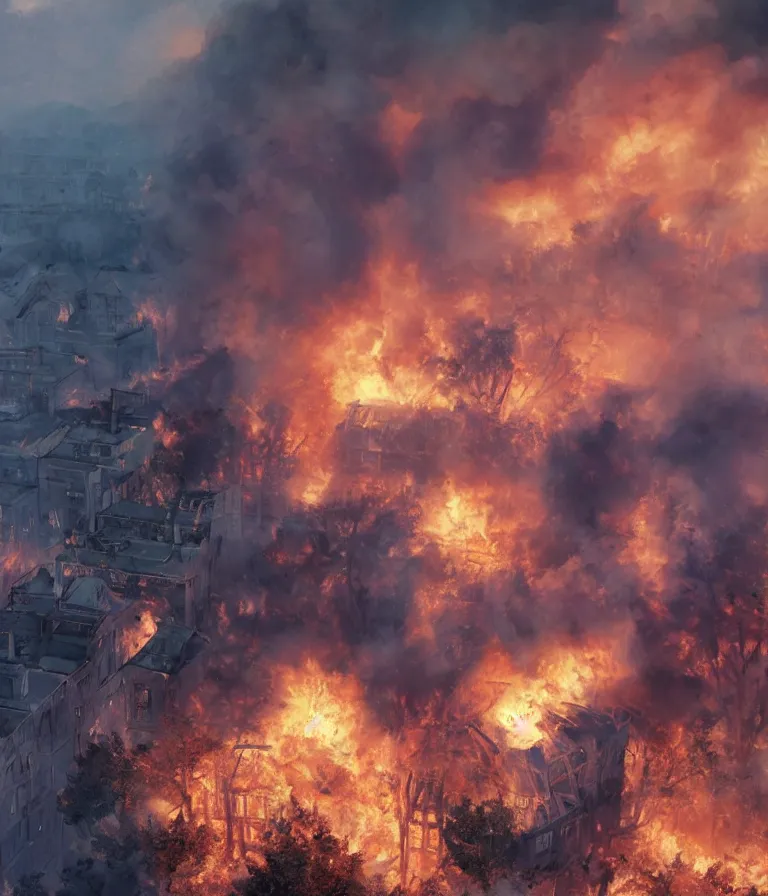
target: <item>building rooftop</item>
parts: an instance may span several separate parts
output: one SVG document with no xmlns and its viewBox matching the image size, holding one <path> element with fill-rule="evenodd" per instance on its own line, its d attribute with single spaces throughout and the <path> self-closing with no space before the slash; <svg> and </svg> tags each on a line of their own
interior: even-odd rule
<svg viewBox="0 0 768 896">
<path fill-rule="evenodd" d="M 114 296 L 124 296 L 130 299 L 146 297 L 150 294 L 156 294 L 163 288 L 164 280 L 160 275 L 147 273 L 139 270 L 130 270 L 123 268 L 102 267 L 89 281 L 88 288 L 92 293 Z"/>
<path fill-rule="evenodd" d="M 164 523 L 167 510 L 159 506 L 147 505 L 131 501 L 123 500 L 114 503 L 97 514 L 98 518 L 105 519 L 114 518 L 118 519 L 135 520 L 141 522 Z"/>
<path fill-rule="evenodd" d="M 102 611 L 78 612 L 79 607 L 68 611 L 65 606 L 61 609 L 54 603 L 47 613 L 41 605 L 11 608 L 0 611 L 0 643 L 4 642 L 0 650 L 0 675 L 5 664 L 20 664 L 27 668 L 37 668 L 48 671 L 71 672 L 85 661 L 90 638 L 106 614 Z"/>
<path fill-rule="evenodd" d="M 106 614 L 117 611 L 125 606 L 126 602 L 115 595 L 100 577 L 83 576 L 74 579 L 67 589 L 63 597 L 68 611 L 73 612 L 80 610 L 91 610 Z"/>
<path fill-rule="evenodd" d="M 73 296 L 84 287 L 84 283 L 71 264 L 63 262 L 41 265 L 36 259 L 18 271 L 0 285 L 0 314 L 6 318 L 12 317 L 21 318 L 40 300 L 50 297 L 55 293 L 64 297 Z"/>
<path fill-rule="evenodd" d="M 125 434 L 113 434 L 108 429 L 84 424 L 80 424 L 71 428 L 66 436 L 68 440 L 84 443 L 99 442 L 114 445 L 119 445 L 125 438 Z"/>
<path fill-rule="evenodd" d="M 96 470 L 98 466 L 97 462 L 99 458 L 87 455 L 76 458 L 64 455 L 61 450 L 53 450 L 46 456 L 45 461 L 50 462 L 60 469 L 74 471 L 82 471 L 84 467 L 88 468 L 92 471 Z"/>
<path fill-rule="evenodd" d="M 33 612 L 44 616 L 55 608 L 54 587 L 54 581 L 53 577 L 47 568 L 40 566 L 33 575 L 26 574 L 20 581 L 13 585 L 9 597 L 9 606 L 17 610 Z"/>
<path fill-rule="evenodd" d="M 181 583 L 190 575 L 190 563 L 197 557 L 199 550 L 198 546 L 176 545 L 140 538 L 125 538 L 125 533 L 118 530 L 101 529 L 96 535 L 88 536 L 88 547 L 70 549 L 61 554 L 57 560 L 65 567 L 92 569 L 107 569 L 131 575 L 169 579 Z"/>
<path fill-rule="evenodd" d="M 0 739 L 7 737 L 66 681 L 67 677 L 88 662 L 105 618 L 112 617 L 117 631 L 122 632 L 126 620 L 136 612 L 132 602 L 118 597 L 99 576 L 77 575 L 68 582 L 61 599 L 55 598 L 55 581 L 46 567 L 42 567 L 12 589 L 8 607 L 0 611 Z M 118 666 L 131 665 L 165 675 L 174 674 L 204 647 L 204 639 L 191 629 L 169 621 L 160 622 L 154 635 L 132 655 L 123 653 L 117 657 Z M 104 556 L 97 552 L 77 551 L 79 563 Z M 156 546 L 167 551 L 168 545 Z"/>
<path fill-rule="evenodd" d="M 161 525 L 165 522 L 169 507 L 143 504 L 126 500 L 121 500 L 100 511 L 96 516 L 107 527 L 110 521 L 123 521 Z M 185 529 L 192 529 L 197 522 L 203 523 L 210 520 L 213 510 L 213 497 L 207 497 L 188 500 L 189 508 L 180 506 L 176 512 L 174 519 L 175 524 Z"/>
<path fill-rule="evenodd" d="M 63 440 L 67 433 L 68 427 L 61 419 L 41 412 L 28 415 L 20 420 L 4 421 L 0 423 L 0 450 L 10 450 L 29 456 L 42 456 L 41 450 L 52 450 L 50 445 L 43 446 L 42 443 L 52 439 L 54 444 Z"/>
<path fill-rule="evenodd" d="M 72 407 L 59 410 L 57 414 L 60 418 L 71 425 L 81 425 L 96 429 L 100 432 L 109 431 L 111 419 L 110 401 L 108 400 L 97 401 L 86 407 Z M 136 405 L 132 407 L 123 405 L 119 409 L 118 419 L 119 427 L 119 433 L 124 435 L 133 430 L 146 428 L 151 425 L 160 410 L 159 402 L 145 400 L 139 405 L 140 393 L 124 393 L 136 396 Z"/>
<path fill-rule="evenodd" d="M 133 665 L 166 674 L 172 674 L 176 672 L 194 655 L 198 652 L 204 642 L 193 630 L 173 623 L 164 623 L 158 627 L 157 632 L 130 662 Z"/>
</svg>

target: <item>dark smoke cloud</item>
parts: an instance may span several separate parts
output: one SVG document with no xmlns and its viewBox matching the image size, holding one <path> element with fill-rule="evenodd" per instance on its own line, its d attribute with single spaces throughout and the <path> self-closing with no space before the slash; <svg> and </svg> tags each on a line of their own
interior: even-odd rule
<svg viewBox="0 0 768 896">
<path fill-rule="evenodd" d="M 731 58 L 738 58 L 758 52 L 763 53 L 768 46 L 768 6 L 761 0 L 715 0 L 718 14 L 718 22 L 716 28 L 716 37 Z"/>
<path fill-rule="evenodd" d="M 491 177 L 504 180 L 529 175 L 540 165 L 549 112 L 601 47 L 601 28 L 617 15 L 615 3 L 596 0 L 590 4 L 470 2 L 454 0 L 448 4 L 328 0 L 318 3 L 289 0 L 277 4 L 241 3 L 213 24 L 204 53 L 175 85 L 189 94 L 179 125 L 188 135 L 177 147 L 165 178 L 158 178 L 158 204 L 165 207 L 171 242 L 183 246 L 194 259 L 194 281 L 207 298 L 185 309 L 193 331 L 212 325 L 220 309 L 209 293 L 239 290 L 238 302 L 257 308 L 260 318 L 294 326 L 314 320 L 324 306 L 324 296 L 361 282 L 375 245 L 370 212 L 396 196 L 402 199 L 400 233 L 426 260 L 449 250 L 454 237 L 449 223 L 474 187 Z M 499 70 L 490 72 L 473 96 L 440 95 L 447 60 L 482 34 L 497 37 L 515 26 L 537 27 L 546 21 L 552 28 L 534 33 L 550 57 L 537 73 L 522 75 L 513 53 L 499 55 Z M 435 106 L 414 132 L 400 165 L 380 136 L 379 117 L 397 87 L 393 79 L 435 92 Z"/>
<path fill-rule="evenodd" d="M 405 169 L 409 184 L 428 182 L 437 176 L 439 168 L 451 160 L 462 160 L 467 168 L 466 174 L 476 182 L 484 178 L 506 180 L 531 174 L 538 166 L 547 123 L 547 103 L 544 97 L 531 97 L 516 105 L 497 103 L 488 98 L 456 100 L 443 120 L 431 120 L 425 123 L 414 136 Z"/>
<path fill-rule="evenodd" d="M 520 21 L 549 22 L 558 17 L 581 21 L 609 21 L 617 16 L 618 5 L 615 0 L 586 0 L 582 3 L 571 0 L 479 0 L 475 3 L 468 0 L 421 0 L 417 3 L 406 0 L 393 0 L 392 7 L 394 20 L 411 27 L 420 27 L 432 34 L 449 23 L 461 31 L 472 29 L 486 29 L 493 33 L 507 29 Z"/>
<path fill-rule="evenodd" d="M 728 391 L 716 385 L 693 395 L 675 420 L 670 432 L 659 444 L 659 457 L 689 474 L 700 496 L 698 503 L 700 507 L 698 525 L 720 540 L 724 535 L 711 527 L 725 523 L 738 529 L 753 510 L 753 502 L 749 495 L 750 483 L 743 464 L 751 458 L 759 463 L 768 441 L 768 404 L 764 395 L 754 391 Z"/>
<path fill-rule="evenodd" d="M 639 463 L 633 443 L 633 436 L 614 421 L 606 419 L 586 430 L 555 439 L 551 449 L 550 478 L 553 511 L 564 519 L 567 525 L 597 530 L 602 516 L 618 510 L 640 492 Z"/>
<path fill-rule="evenodd" d="M 176 79 L 179 140 L 156 190 L 169 241 L 186 251 L 192 273 L 182 313 L 188 344 L 217 345 L 219 320 L 235 317 L 274 335 L 274 355 L 294 350 L 289 336 L 321 319 L 331 305 L 354 321 L 358 302 L 373 302 L 365 289 L 367 268 L 377 249 L 380 218 L 429 283 L 438 287 L 485 283 L 498 307 L 535 327 L 552 312 L 544 298 L 550 287 L 563 296 L 545 379 L 531 390 L 546 395 L 547 382 L 573 379 L 573 396 L 579 393 L 578 373 L 559 365 L 557 343 L 572 323 L 630 321 L 673 341 L 677 366 L 661 390 L 656 431 L 643 422 L 648 394 L 610 394 L 564 423 L 550 443 L 521 410 L 504 424 L 475 401 L 454 414 L 464 435 L 452 437 L 425 476 L 435 482 L 453 464 L 500 492 L 524 479 L 542 488 L 548 514 L 521 534 L 527 557 L 509 557 L 509 570 L 473 593 L 466 582 L 433 622 L 436 644 L 406 641 L 407 621 L 424 585 L 451 587 L 451 572 L 429 553 L 407 564 L 409 529 L 375 513 L 354 541 L 326 520 L 255 553 L 245 584 L 267 594 L 268 618 L 253 625 L 278 651 L 320 639 L 336 646 L 328 664 L 355 668 L 379 717 L 394 726 L 401 696 L 421 707 L 438 688 L 448 693 L 494 637 L 525 654 L 548 641 L 578 642 L 618 620 L 636 620 L 638 688 L 646 696 L 668 691 L 664 718 L 685 714 L 702 684 L 675 669 L 676 657 L 664 640 L 672 632 L 708 629 L 698 599 L 711 582 L 733 581 L 738 567 L 751 582 L 766 566 L 748 534 L 763 525 L 742 482 L 741 458 L 758 453 L 768 439 L 768 412 L 760 394 L 711 384 L 728 378 L 705 340 L 677 344 L 680 314 L 699 305 L 686 267 L 701 263 L 694 250 L 683 249 L 649 212 L 654 197 L 633 197 L 601 222 L 576 225 L 572 246 L 532 254 L 471 216 L 466 200 L 489 183 L 508 182 L 558 170 L 561 161 L 546 154 L 551 117 L 602 49 L 618 11 L 615 3 L 330 1 L 240 4 L 213 25 L 204 54 Z M 659 497 L 673 565 L 657 582 L 671 610 L 661 623 L 644 604 L 642 577 L 625 551 L 633 535 L 620 521 L 643 497 Z M 492 322 L 490 347 L 504 343 L 500 358 L 480 341 L 474 323 L 454 334 L 453 356 L 438 362 L 469 389 L 518 350 L 509 318 Z M 759 7 L 739 4 L 653 50 L 673 54 L 716 39 L 736 56 L 742 31 L 762 41 Z M 406 105 L 409 95 L 430 98 L 426 113 L 398 152 L 382 138 L 379 116 L 393 98 Z M 522 28 L 530 54 L 518 61 L 506 33 Z M 318 583 L 339 577 L 328 589 L 330 608 L 317 606 Z M 695 196 L 703 219 L 717 218 L 709 196 Z M 255 374 L 270 384 L 269 360 L 254 358 Z M 525 466 L 539 445 L 544 467 Z M 721 333 L 740 324 L 736 317 L 725 319 Z M 289 547 L 302 559 L 285 561 Z"/>
<path fill-rule="evenodd" d="M 764 396 L 750 391 L 738 391 L 728 392 L 715 385 L 693 396 L 690 402 L 678 416 L 671 434 L 660 446 L 661 454 L 677 464 L 697 469 L 722 469 L 730 456 L 741 451 L 760 451 L 765 444 L 768 433 L 768 404 Z"/>
</svg>

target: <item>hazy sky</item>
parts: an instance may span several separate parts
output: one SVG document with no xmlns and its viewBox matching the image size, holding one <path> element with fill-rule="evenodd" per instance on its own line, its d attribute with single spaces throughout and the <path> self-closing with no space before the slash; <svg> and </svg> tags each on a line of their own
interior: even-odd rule
<svg viewBox="0 0 768 896">
<path fill-rule="evenodd" d="M 60 101 L 86 105 L 109 104 L 123 100 L 172 60 L 193 54 L 199 46 L 204 28 L 223 0 L 0 0 L 0 117 L 29 106 L 52 101 Z"/>
</svg>

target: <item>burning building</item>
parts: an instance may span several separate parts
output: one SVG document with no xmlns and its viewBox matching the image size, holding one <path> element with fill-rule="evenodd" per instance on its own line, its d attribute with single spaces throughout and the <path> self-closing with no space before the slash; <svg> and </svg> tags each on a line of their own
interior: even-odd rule
<svg viewBox="0 0 768 896">
<path fill-rule="evenodd" d="M 210 521 L 201 521 L 197 511 L 152 508 L 121 501 L 99 516 L 96 532 L 77 538 L 56 560 L 56 592 L 63 592 L 75 578 L 86 576 L 101 578 L 117 591 L 135 597 L 146 591 L 163 598 L 191 628 L 195 628 L 198 616 L 202 617 L 208 612 L 211 592 L 211 574 L 216 559 L 206 534 L 210 537 Z"/>
<path fill-rule="evenodd" d="M 0 412 L 4 417 L 19 418 L 36 412 L 51 413 L 66 403 L 70 396 L 79 390 L 85 394 L 90 387 L 90 372 L 83 358 L 38 347 L 30 349 L 0 349 Z"/>
<path fill-rule="evenodd" d="M 174 698 L 176 676 L 199 652 L 201 643 L 193 631 L 157 615 L 158 605 L 148 606 L 119 598 L 99 579 L 85 576 L 72 580 L 61 595 L 56 597 L 53 576 L 43 567 L 16 584 L 7 608 L 0 612 L 0 632 L 6 645 L 0 653 L 0 751 L 4 757 L 0 796 L 5 807 L 0 824 L 0 867 L 5 880 L 18 880 L 22 875 L 40 871 L 56 872 L 74 837 L 57 810 L 57 795 L 66 784 L 71 763 L 100 731 L 118 732 L 131 744 L 153 739 L 160 719 Z"/>
<path fill-rule="evenodd" d="M 418 410 L 405 405 L 388 402 L 363 404 L 356 402 L 349 407 L 346 417 L 337 428 L 342 469 L 351 475 L 385 478 L 410 473 L 416 481 L 423 481 L 435 467 L 437 456 L 450 449 L 450 442 L 457 429 L 457 420 L 445 411 Z"/>
<path fill-rule="evenodd" d="M 89 275 L 75 274 L 72 264 L 58 262 L 42 266 L 33 262 L 0 288 L 0 304 L 6 303 L 0 311 L 8 329 L 9 340 L 16 350 L 44 352 L 50 357 L 77 358 L 90 362 L 89 375 L 90 385 L 100 389 L 131 380 L 157 363 L 157 343 L 151 320 L 140 311 L 148 301 L 162 295 L 163 284 L 160 278 L 139 270 L 129 270 L 123 265 L 99 268 Z M 72 390 L 80 384 L 69 382 Z"/>
<path fill-rule="evenodd" d="M 370 878 L 407 889 L 528 884 L 578 894 L 755 895 L 768 887 L 765 841 L 768 799 L 768 497 L 763 466 L 768 442 L 768 305 L 765 300 L 767 48 L 764 21 L 751 2 L 385 2 L 243 2 L 221 12 L 200 52 L 156 92 L 176 150 L 143 195 L 158 213 L 146 252 L 101 262 L 79 285 L 71 263 L 24 260 L 6 288 L 5 340 L 80 353 L 90 341 L 89 376 L 148 382 L 158 403 L 116 392 L 100 409 L 62 411 L 60 427 L 41 412 L 1 422 L 3 536 L 14 540 L 51 514 L 54 536 L 66 537 L 38 610 L 17 614 L 22 592 L 14 589 L 5 709 L 14 750 L 24 752 L 33 701 L 25 698 L 20 642 L 34 682 L 68 689 L 88 673 L 124 689 L 88 703 L 89 732 L 133 725 L 167 755 L 180 748 L 157 715 L 190 650 L 200 660 L 184 701 L 191 736 L 207 741 L 180 793 L 154 779 L 122 820 L 217 834 L 162 881 L 168 892 L 228 894 L 248 863 L 265 875 L 275 829 L 285 841 L 291 804 L 316 810 Z M 6 401 L 37 407 L 55 376 L 12 367 L 20 356 L 0 355 Z M 88 204 L 117 206 L 116 185 L 78 165 Z M 90 591 L 126 605 L 125 615 L 89 605 L 92 621 L 75 630 L 74 607 Z M 164 368 L 144 375 L 139 368 L 153 362 L 151 330 L 162 333 Z M 130 612 L 141 599 L 163 609 L 153 626 Z M 138 258 L 164 263 L 167 290 Z"/>
<path fill-rule="evenodd" d="M 424 879 L 434 874 L 446 857 L 444 829 L 449 811 L 468 798 L 478 803 L 500 796 L 512 809 L 519 846 L 510 859 L 510 866 L 523 870 L 560 871 L 583 859 L 600 837 L 600 830 L 615 831 L 619 826 L 629 719 L 623 712 L 605 716 L 577 706 L 563 707 L 563 714 L 551 713 L 541 726 L 544 734 L 538 743 L 526 749 L 508 749 L 503 738 L 496 742 L 475 723 L 435 725 L 425 731 L 412 767 L 406 771 L 398 786 L 398 815 L 400 830 L 400 875 L 404 885 L 414 877 Z M 442 758 L 442 767 L 431 764 Z"/>
</svg>

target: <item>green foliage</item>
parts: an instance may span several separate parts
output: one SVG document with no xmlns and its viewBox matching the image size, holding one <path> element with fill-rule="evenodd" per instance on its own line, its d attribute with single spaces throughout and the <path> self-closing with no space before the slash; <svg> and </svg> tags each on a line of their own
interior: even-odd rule
<svg viewBox="0 0 768 896">
<path fill-rule="evenodd" d="M 495 878 L 511 871 L 518 853 L 519 843 L 515 830 L 516 825 L 513 811 L 500 800 L 493 800 L 476 805 L 466 798 L 461 804 L 453 808 L 444 826 L 444 839 L 451 861 L 464 873 L 479 883 L 484 889 L 488 889 Z"/>
</svg>

